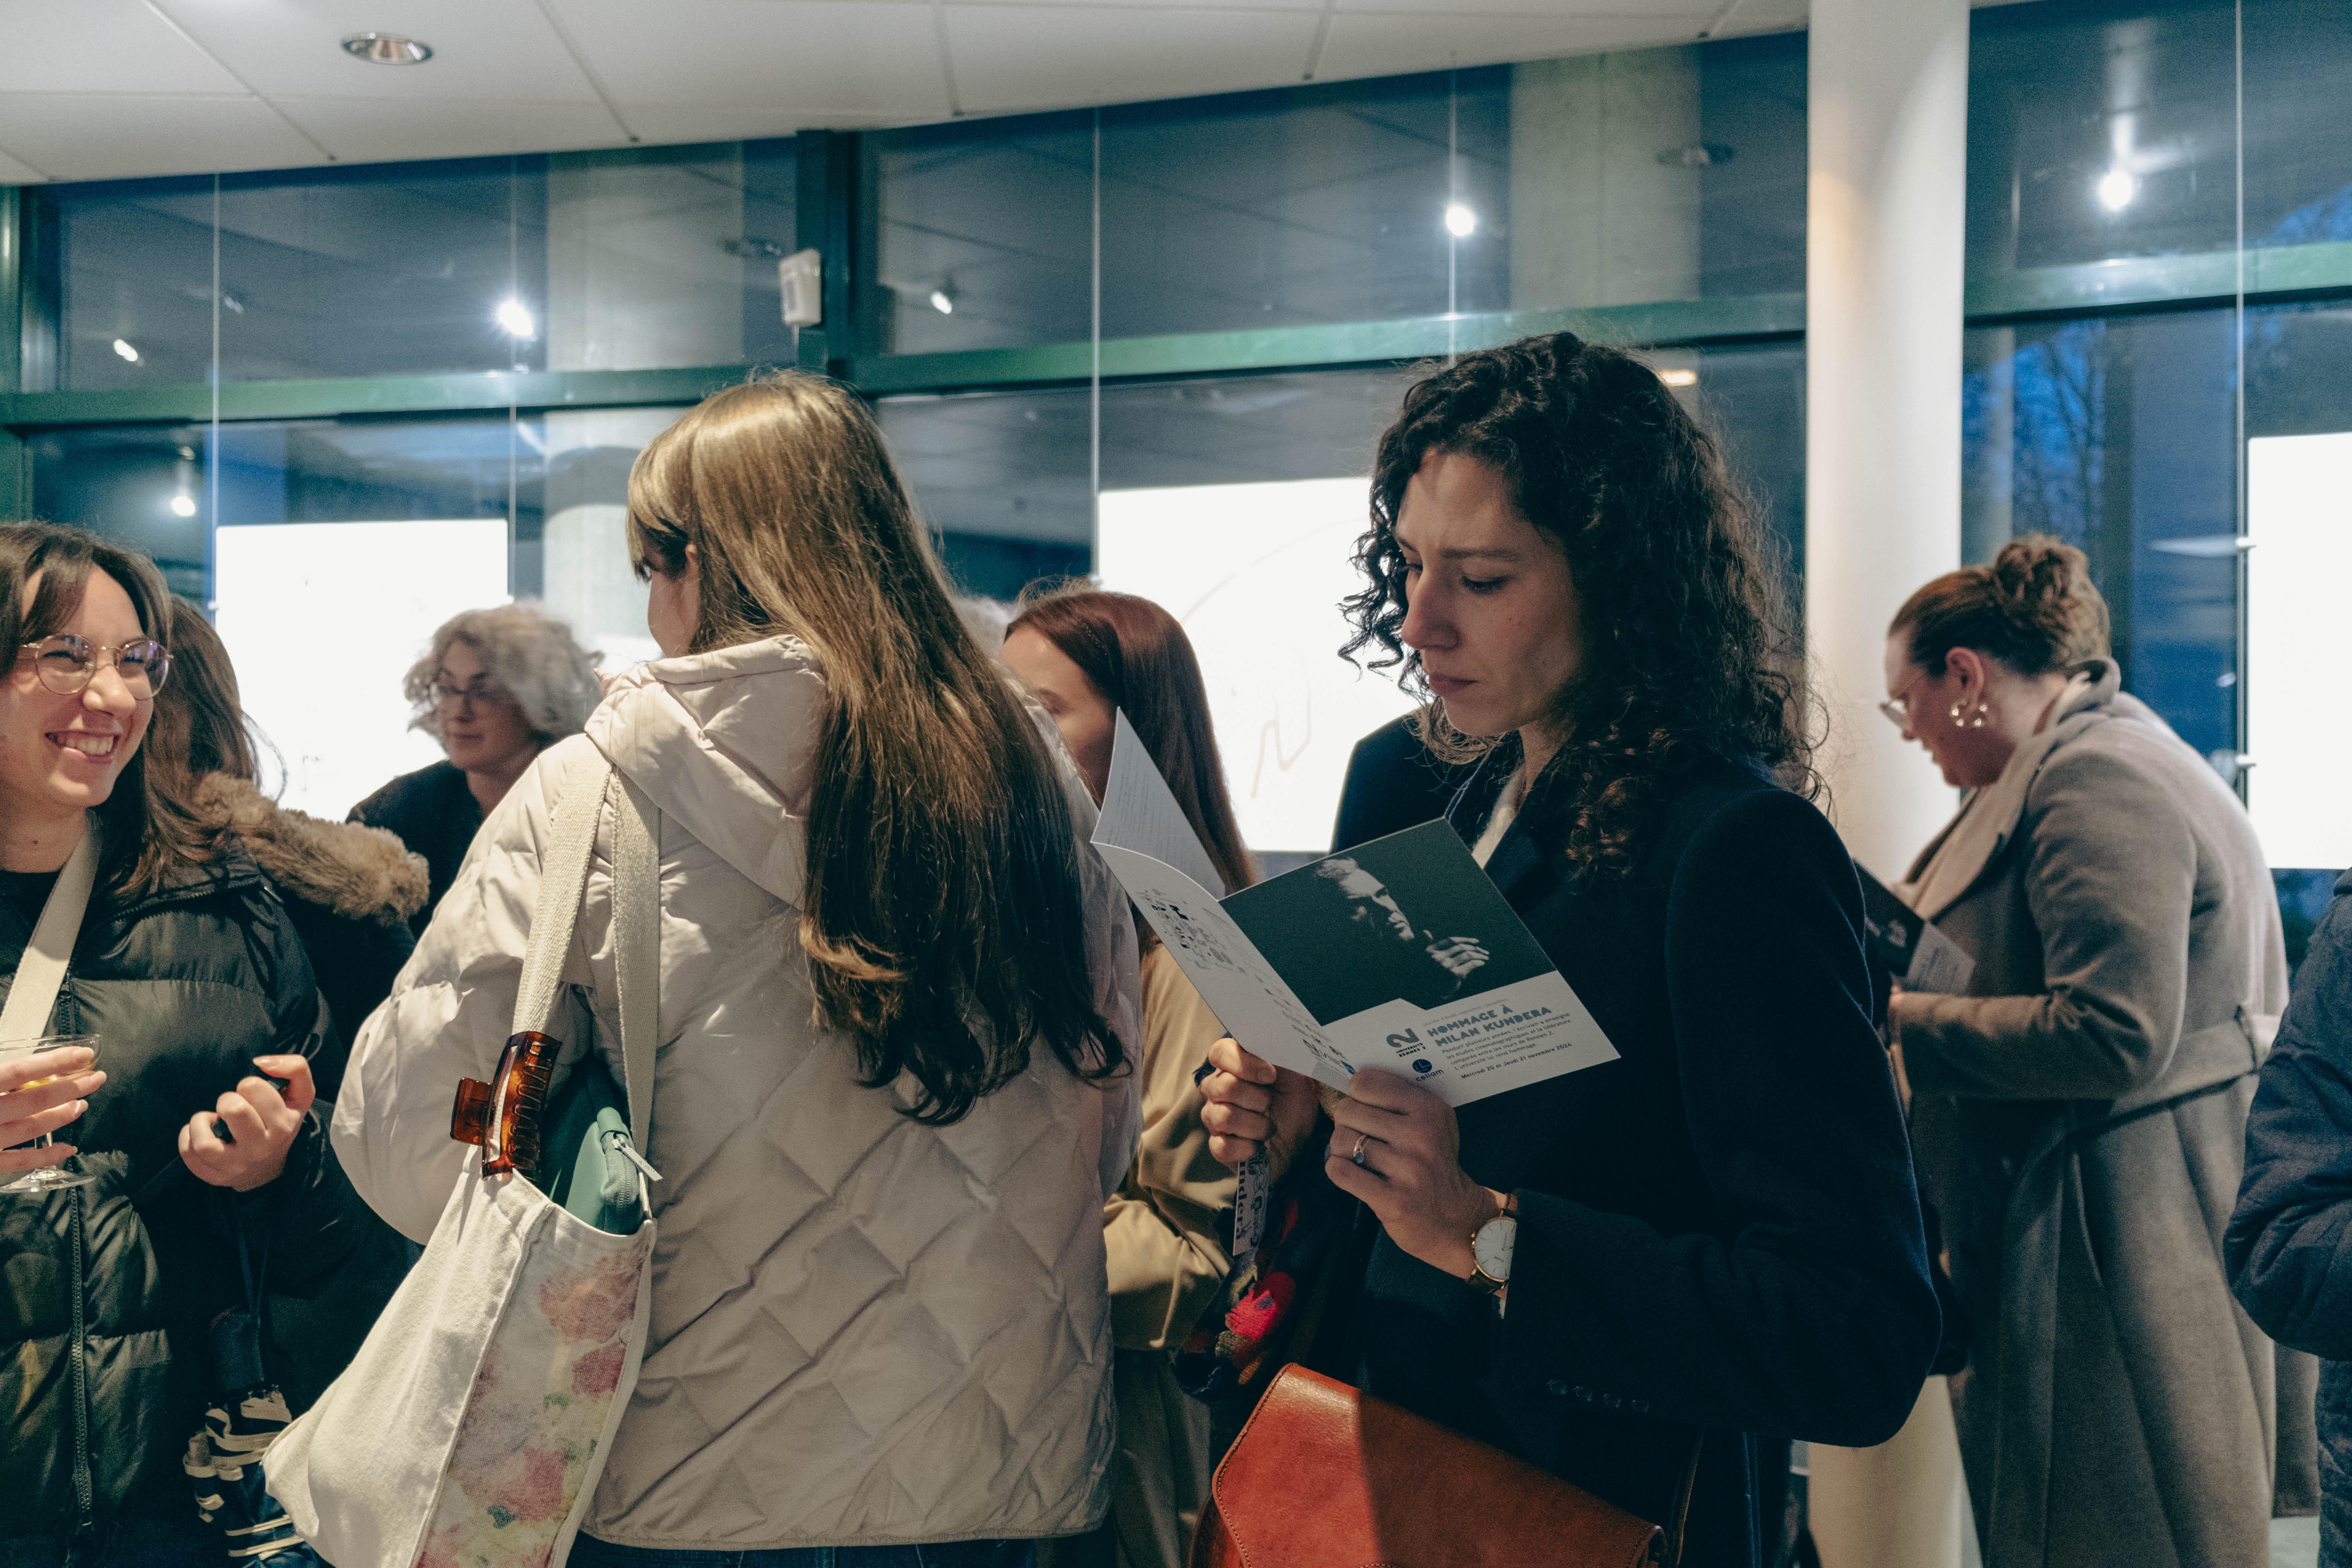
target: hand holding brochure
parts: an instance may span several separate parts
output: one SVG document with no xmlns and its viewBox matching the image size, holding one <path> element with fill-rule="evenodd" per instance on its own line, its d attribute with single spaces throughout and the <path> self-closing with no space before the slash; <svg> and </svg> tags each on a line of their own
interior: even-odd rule
<svg viewBox="0 0 2352 1568">
<path fill-rule="evenodd" d="M 1870 957 L 1906 990 L 1951 994 L 1964 994 L 1973 975 L 1975 959 L 1930 922 L 1924 920 L 1895 893 L 1857 864 L 1856 870 L 1862 883 Z"/>
<path fill-rule="evenodd" d="M 1094 845 L 1226 1029 L 1263 1058 L 1344 1089 L 1359 1068 L 1379 1066 L 1417 1081 L 1455 1107 L 1617 1058 L 1618 1053 L 1449 825 L 1436 821 L 1361 846 L 1221 900 L 1205 853 L 1123 712 L 1118 716 L 1111 771 Z"/>
</svg>

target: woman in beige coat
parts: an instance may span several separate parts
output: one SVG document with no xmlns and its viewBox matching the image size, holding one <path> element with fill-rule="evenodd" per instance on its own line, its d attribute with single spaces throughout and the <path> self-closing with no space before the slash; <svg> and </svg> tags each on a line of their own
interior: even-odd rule
<svg viewBox="0 0 2352 1568">
<path fill-rule="evenodd" d="M 1197 1075 L 1223 1026 L 1149 930 L 1139 921 L 1142 1017 L 1139 1068 L 1143 1132 L 1136 1161 L 1103 1215 L 1115 1349 L 1114 1377 L 1119 1426 L 1110 1521 L 1095 1535 L 1053 1543 L 1042 1568 L 1182 1568 L 1213 1468 L 1208 1409 L 1178 1386 L 1171 1359 L 1219 1290 L 1230 1266 L 1226 1245 L 1235 1178 L 1210 1154 Z M 1090 792 L 1100 800 L 1108 782 L 1116 713 L 1124 710 L 1231 893 L 1256 879 L 1230 804 L 1197 659 L 1181 624 L 1160 605 L 1131 595 L 1084 590 L 1049 595 L 1026 605 L 1011 624 L 1003 656 L 1054 718 Z"/>
<path fill-rule="evenodd" d="M 1987 1563 L 2189 1567 L 2266 1561 L 2276 1427 L 2273 1349 L 2231 1299 L 2221 1258 L 2266 1016 L 2283 1006 L 2286 978 L 2275 894 L 2243 807 L 2218 776 L 2146 706 L 2123 692 L 2107 648 L 2108 613 L 2074 548 L 2034 536 L 2011 542 L 1990 565 L 1950 573 L 1917 591 L 1893 621 L 1886 655 L 1888 710 L 1969 796 L 1910 871 L 1911 901 L 1977 961 L 1967 995 L 1897 993 L 1891 1012 L 1911 1087 L 1922 1189 L 1943 1207 L 1952 1274 L 1973 1315 L 1969 1369 L 1952 1384 L 1964 1462 Z"/>
</svg>

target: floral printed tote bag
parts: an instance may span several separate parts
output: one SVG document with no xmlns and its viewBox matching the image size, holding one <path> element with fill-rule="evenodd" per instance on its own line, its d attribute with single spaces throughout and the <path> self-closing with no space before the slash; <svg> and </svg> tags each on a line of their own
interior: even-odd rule
<svg viewBox="0 0 2352 1568">
<path fill-rule="evenodd" d="M 608 765 L 577 769 L 558 804 L 509 1041 L 495 1083 L 461 1088 L 456 1119 L 483 1134 L 426 1247 L 350 1366 L 272 1447 L 266 1483 L 304 1535 L 338 1568 L 556 1568 L 564 1563 L 638 1374 L 647 1315 L 655 1226 L 642 1181 L 651 1173 L 616 1129 L 604 1133 L 636 1163 L 638 1224 L 625 1236 L 604 1231 L 556 1202 L 525 1173 L 540 1164 L 536 1125 L 557 1043 L 546 1036 L 604 803 L 614 804 L 614 904 L 628 1131 L 641 1143 L 649 1130 L 658 1001 L 656 813 L 644 794 Z M 550 1169 L 570 1163 L 574 1151 L 550 1147 Z"/>
</svg>

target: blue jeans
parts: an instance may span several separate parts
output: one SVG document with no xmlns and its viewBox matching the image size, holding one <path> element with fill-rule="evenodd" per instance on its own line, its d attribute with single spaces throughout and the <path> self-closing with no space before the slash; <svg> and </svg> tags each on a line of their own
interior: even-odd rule
<svg viewBox="0 0 2352 1568">
<path fill-rule="evenodd" d="M 977 1541 L 931 1544 L 803 1548 L 747 1551 L 643 1548 L 604 1542 L 583 1534 L 578 1537 L 569 1558 L 570 1568 L 1032 1568 L 1034 1542 L 1028 1541 Z"/>
</svg>

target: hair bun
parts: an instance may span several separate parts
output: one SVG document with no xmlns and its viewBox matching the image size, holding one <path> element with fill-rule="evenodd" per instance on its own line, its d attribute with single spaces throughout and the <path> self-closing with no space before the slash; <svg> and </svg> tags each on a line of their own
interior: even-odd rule
<svg viewBox="0 0 2352 1568">
<path fill-rule="evenodd" d="M 2054 602 L 2076 596 L 2090 581 L 2084 552 L 2050 534 L 2028 534 L 2012 539 L 2000 548 L 1989 569 L 2003 598 L 2030 612 Z"/>
<path fill-rule="evenodd" d="M 2002 544 L 1990 564 L 1951 573 L 1917 591 L 1897 616 L 1895 626 L 1911 628 L 1914 658 L 1940 674 L 1944 654 L 1963 645 L 1998 658 L 2022 673 L 2034 674 L 2109 656 L 2110 615 L 2106 605 L 2091 577 L 2084 552 L 2051 534 L 2026 534 Z"/>
</svg>

